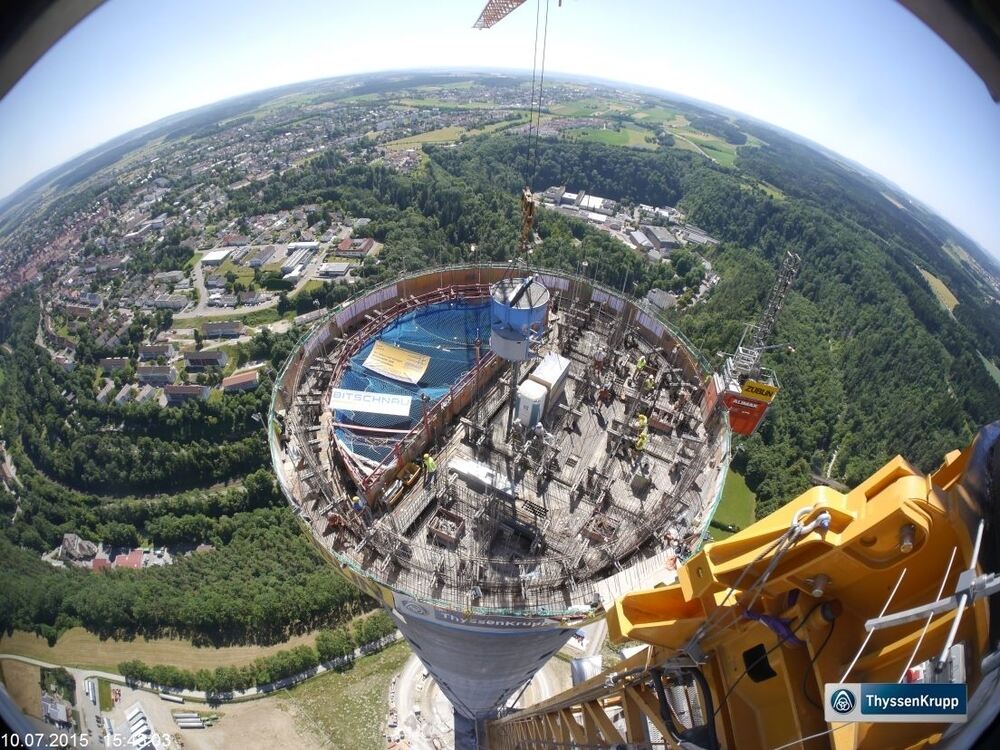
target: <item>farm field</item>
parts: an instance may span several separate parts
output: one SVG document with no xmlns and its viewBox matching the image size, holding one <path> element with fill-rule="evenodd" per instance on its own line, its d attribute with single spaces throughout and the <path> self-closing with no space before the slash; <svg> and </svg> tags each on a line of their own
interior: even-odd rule
<svg viewBox="0 0 1000 750">
<path fill-rule="evenodd" d="M 388 142 L 385 147 L 395 150 L 401 150 L 425 143 L 443 143 L 455 141 L 467 130 L 463 127 L 459 126 L 451 126 L 442 128 Z"/>
<path fill-rule="evenodd" d="M 138 659 L 150 664 L 171 664 L 178 667 L 192 670 L 246 664 L 257 658 L 300 645 L 313 645 L 316 632 L 294 636 L 284 643 L 268 646 L 196 647 L 188 640 L 174 639 L 148 639 L 139 637 L 131 641 L 103 640 L 81 628 L 73 628 L 65 632 L 53 648 L 48 646 L 46 640 L 31 633 L 16 631 L 11 635 L 0 638 L 0 653 L 15 654 L 72 667 L 90 667 L 117 673 L 117 663 L 132 659 Z"/>
<path fill-rule="evenodd" d="M 15 704 L 27 715 L 40 719 L 41 702 L 40 667 L 12 660 L 3 660 L 0 665 L 6 690 Z"/>
<path fill-rule="evenodd" d="M 923 268 L 919 268 L 920 273 L 927 281 L 940 304 L 951 313 L 958 304 L 958 300 L 943 281 Z"/>
<path fill-rule="evenodd" d="M 571 139 L 596 142 L 611 145 L 650 149 L 658 149 L 658 144 L 646 142 L 646 138 L 652 132 L 642 129 L 626 126 L 619 130 L 598 128 L 584 128 L 571 130 L 565 132 Z"/>
</svg>

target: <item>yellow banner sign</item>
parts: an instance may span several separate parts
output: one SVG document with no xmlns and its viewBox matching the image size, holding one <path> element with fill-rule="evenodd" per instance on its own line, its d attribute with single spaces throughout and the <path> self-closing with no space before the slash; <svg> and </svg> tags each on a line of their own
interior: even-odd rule
<svg viewBox="0 0 1000 750">
<path fill-rule="evenodd" d="M 389 378 L 412 384 L 417 384 L 426 371 L 430 361 L 428 356 L 406 350 L 378 340 L 364 363 L 364 367 Z"/>
<path fill-rule="evenodd" d="M 762 401 L 770 403 L 778 392 L 780 388 L 753 380 L 747 380 L 742 385 L 742 395 Z"/>
</svg>

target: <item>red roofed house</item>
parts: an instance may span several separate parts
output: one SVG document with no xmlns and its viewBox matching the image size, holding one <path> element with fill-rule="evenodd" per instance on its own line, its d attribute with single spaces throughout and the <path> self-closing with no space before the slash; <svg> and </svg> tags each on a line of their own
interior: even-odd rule
<svg viewBox="0 0 1000 750">
<path fill-rule="evenodd" d="M 143 551 L 141 548 L 137 548 L 126 554 L 121 554 L 117 555 L 114 561 L 114 567 L 119 568 L 126 568 L 137 569 L 141 568 L 142 563 Z"/>
<path fill-rule="evenodd" d="M 227 377 L 222 380 L 221 384 L 223 391 L 230 392 L 252 390 L 257 387 L 259 379 L 258 370 L 234 374 Z"/>
<path fill-rule="evenodd" d="M 111 568 L 111 562 L 106 556 L 97 556 L 92 561 L 91 567 L 94 572 Z"/>
</svg>

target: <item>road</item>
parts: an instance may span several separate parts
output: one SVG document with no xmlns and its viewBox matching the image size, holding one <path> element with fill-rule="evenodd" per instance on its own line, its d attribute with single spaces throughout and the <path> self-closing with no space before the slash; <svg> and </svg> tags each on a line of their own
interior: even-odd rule
<svg viewBox="0 0 1000 750">
<path fill-rule="evenodd" d="M 313 669 L 267 684 L 220 695 L 216 694 L 209 696 L 205 691 L 189 690 L 170 690 L 169 692 L 184 698 L 204 703 L 213 702 L 223 703 L 266 696 L 320 674 L 343 667 L 348 661 L 359 659 L 371 652 L 371 647 L 357 647 L 350 660 L 345 658 L 332 660 Z M 79 669 L 53 664 L 32 658 L 14 654 L 0 654 L 0 659 L 11 659 L 41 667 L 51 668 L 60 667 L 66 668 L 80 683 L 86 677 L 96 677 L 105 679 L 118 685 L 126 685 L 126 680 L 119 674 L 90 669 Z M 136 687 L 155 693 L 159 693 L 159 687 L 146 683 L 135 683 Z M 401 634 L 397 632 L 385 639 L 383 646 L 402 638 Z"/>
<path fill-rule="evenodd" d="M 242 306 L 235 308 L 219 308 L 209 306 L 208 302 L 210 293 L 204 283 L 204 274 L 202 263 L 198 262 L 194 265 L 192 273 L 193 282 L 198 294 L 198 302 L 193 309 L 174 315 L 173 319 L 178 322 L 197 317 L 228 318 L 244 315 L 272 308 L 277 305 L 277 295 L 265 302 L 256 305 Z M 327 251 L 322 249 L 314 254 L 304 270 L 302 277 L 288 293 L 289 297 L 297 294 L 309 282 L 318 278 L 319 267 L 323 262 Z"/>
<path fill-rule="evenodd" d="M 696 143 L 674 131 L 669 131 L 671 135 L 684 141 L 693 147 L 702 155 L 714 163 L 718 163 L 716 159 L 711 156 L 707 153 Z"/>
</svg>

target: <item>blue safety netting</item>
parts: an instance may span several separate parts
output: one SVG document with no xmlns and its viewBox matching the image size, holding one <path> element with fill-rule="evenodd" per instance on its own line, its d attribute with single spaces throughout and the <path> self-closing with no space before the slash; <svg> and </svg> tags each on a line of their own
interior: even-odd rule
<svg viewBox="0 0 1000 750">
<path fill-rule="evenodd" d="M 377 433 L 341 426 L 335 428 L 336 435 L 356 455 L 379 463 L 392 452 L 393 444 L 422 419 L 423 407 L 421 398 L 425 393 L 429 400 L 427 407 L 432 408 L 466 372 L 473 368 L 476 361 L 475 343 L 478 338 L 481 343 L 480 356 L 486 356 L 490 335 L 490 311 L 488 302 L 455 301 L 430 304 L 402 315 L 379 334 L 371 339 L 353 356 L 338 385 L 346 389 L 408 396 L 412 398 L 410 413 L 406 416 L 385 415 L 358 411 L 335 410 L 334 420 L 341 424 L 401 431 L 397 433 Z M 406 350 L 428 356 L 431 360 L 419 383 L 415 385 L 388 378 L 365 368 L 364 363 L 378 340 Z"/>
</svg>

